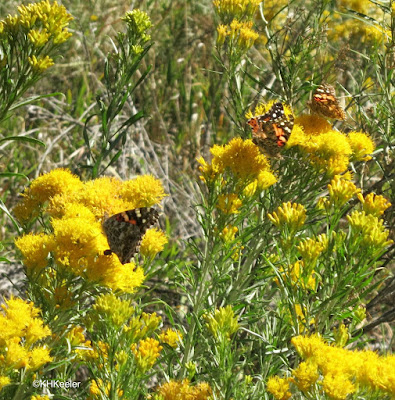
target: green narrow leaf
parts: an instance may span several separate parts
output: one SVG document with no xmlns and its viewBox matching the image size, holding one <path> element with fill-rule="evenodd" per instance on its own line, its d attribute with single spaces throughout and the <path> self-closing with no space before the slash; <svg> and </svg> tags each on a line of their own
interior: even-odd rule
<svg viewBox="0 0 395 400">
<path fill-rule="evenodd" d="M 122 149 L 118 151 L 112 158 L 108 164 L 103 170 L 102 173 L 103 173 L 114 163 L 118 160 L 121 155 L 123 151 Z"/>
<path fill-rule="evenodd" d="M 25 175 L 20 173 L 6 172 L 0 172 L 0 177 L 18 177 L 26 179 L 28 182 L 29 180 L 29 178 Z"/>
<path fill-rule="evenodd" d="M 22 230 L 18 223 L 15 219 L 11 214 L 7 207 L 5 205 L 1 199 L 0 201 L 0 209 L 4 211 L 5 213 L 10 219 L 16 229 L 18 233 L 19 234 L 20 234 Z"/>
<path fill-rule="evenodd" d="M 45 143 L 37 139 L 24 136 L 11 136 L 7 137 L 0 139 L 0 143 L 8 141 L 15 141 L 28 142 L 32 143 L 37 144 L 43 147 L 46 147 Z"/>
<path fill-rule="evenodd" d="M 56 92 L 48 94 L 35 96 L 34 96 L 27 98 L 21 101 L 16 103 L 9 108 L 9 111 L 12 111 L 23 106 L 25 106 L 33 103 L 36 102 L 41 99 L 44 98 L 52 97 L 60 95 L 60 96 L 64 96 L 64 94 L 60 92 Z"/>
</svg>

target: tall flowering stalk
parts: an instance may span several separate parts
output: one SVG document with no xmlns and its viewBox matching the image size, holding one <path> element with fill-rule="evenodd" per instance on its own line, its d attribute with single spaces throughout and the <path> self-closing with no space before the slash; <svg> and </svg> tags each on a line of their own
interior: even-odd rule
<svg viewBox="0 0 395 400">
<path fill-rule="evenodd" d="M 147 67 L 140 75 L 136 73 L 151 46 L 151 37 L 148 32 L 152 25 L 150 18 L 145 12 L 136 9 L 126 13 L 122 20 L 125 24 L 126 32 L 119 32 L 116 37 L 116 50 L 105 59 L 104 74 L 104 82 L 105 88 L 97 97 L 97 112 L 88 117 L 84 129 L 84 138 L 88 153 L 87 167 L 91 169 L 93 179 L 99 176 L 122 155 L 122 147 L 125 143 L 131 126 L 144 116 L 143 110 L 137 111 L 121 124 L 117 124 L 117 117 L 127 102 L 133 102 L 133 94 L 136 89 L 144 80 L 152 67 Z M 89 124 L 90 120 L 98 115 L 101 122 L 101 140 L 97 148 L 93 147 L 90 138 Z"/>
<path fill-rule="evenodd" d="M 221 67 L 221 71 L 229 87 L 230 92 L 229 99 L 232 109 L 228 111 L 231 113 L 231 118 L 238 122 L 245 108 L 243 91 L 244 92 L 243 82 L 244 76 L 242 69 L 248 51 L 259 39 L 259 34 L 253 29 L 254 17 L 262 0 L 214 0 L 213 3 L 217 18 L 217 39 L 216 43 L 217 57 Z"/>
<path fill-rule="evenodd" d="M 54 65 L 54 56 L 58 55 L 61 45 L 70 38 L 71 34 L 68 30 L 68 26 L 72 18 L 63 5 L 59 5 L 56 1 L 45 0 L 41 2 L 18 6 L 18 14 L 9 16 L 0 21 L 0 122 L 7 116 L 8 112 L 39 97 L 18 103 L 23 94 L 41 78 L 47 69 Z"/>
</svg>

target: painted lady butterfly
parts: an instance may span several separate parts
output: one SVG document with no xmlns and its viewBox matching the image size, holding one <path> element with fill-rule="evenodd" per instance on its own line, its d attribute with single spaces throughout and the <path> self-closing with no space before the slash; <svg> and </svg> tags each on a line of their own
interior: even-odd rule
<svg viewBox="0 0 395 400">
<path fill-rule="evenodd" d="M 110 249 L 105 250 L 104 254 L 109 255 L 115 253 L 123 264 L 130 262 L 133 256 L 139 251 L 139 247 L 143 236 L 148 229 L 157 222 L 159 215 L 157 211 L 153 208 L 144 207 L 122 212 L 114 215 L 105 220 L 102 226 L 107 238 Z"/>
<path fill-rule="evenodd" d="M 280 152 L 286 143 L 290 136 L 294 125 L 294 118 L 292 114 L 286 117 L 282 103 L 276 101 L 267 113 L 263 115 L 253 117 L 246 122 L 252 127 L 252 140 L 264 153 L 271 157 L 278 157 Z"/>
<path fill-rule="evenodd" d="M 322 84 L 314 91 L 312 100 L 307 103 L 311 110 L 315 113 L 328 118 L 340 120 L 346 120 L 346 115 L 344 111 L 339 104 L 339 102 L 335 94 L 335 90 L 333 86 L 326 84 Z"/>
</svg>

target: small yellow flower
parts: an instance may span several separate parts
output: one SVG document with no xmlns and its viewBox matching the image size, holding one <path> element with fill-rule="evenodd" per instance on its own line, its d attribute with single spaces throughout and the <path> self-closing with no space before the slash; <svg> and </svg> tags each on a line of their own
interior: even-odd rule
<svg viewBox="0 0 395 400">
<path fill-rule="evenodd" d="M 268 218 L 271 220 L 274 225 L 281 229 L 288 229 L 289 233 L 292 234 L 294 233 L 303 226 L 306 218 L 306 211 L 304 207 L 300 204 L 287 202 L 282 204 L 282 206 L 278 207 L 277 211 L 273 212 L 272 214 L 268 214 Z"/>
<path fill-rule="evenodd" d="M 119 195 L 125 201 L 127 201 L 135 205 L 130 208 L 144 207 L 149 207 L 159 203 L 167 195 L 164 191 L 162 184 L 160 180 L 155 178 L 151 175 L 143 175 L 131 180 L 123 182 Z"/>
<path fill-rule="evenodd" d="M 24 301 L 21 299 L 12 297 L 3 304 L 1 306 L 4 314 L 0 313 L 0 346 L 4 346 L 5 342 L 9 340 L 16 340 L 16 344 L 19 344 L 20 338 L 25 337 L 25 346 L 31 346 L 36 342 L 50 335 L 51 331 L 48 327 L 43 325 L 43 321 L 37 317 L 41 311 L 38 308 L 34 307 L 33 303 Z"/>
<path fill-rule="evenodd" d="M 152 38 L 147 34 L 147 30 L 151 28 L 152 24 L 150 19 L 147 13 L 138 9 L 134 9 L 134 10 L 127 12 L 122 19 L 127 25 L 129 34 L 131 34 L 138 40 L 145 42 L 149 41 Z"/>
<path fill-rule="evenodd" d="M 144 271 L 142 267 L 138 267 L 133 263 L 121 264 L 118 257 L 114 254 L 110 256 L 100 254 L 99 256 L 89 260 L 88 269 L 86 270 L 87 278 L 93 281 L 97 281 L 106 286 L 114 290 L 119 290 L 126 293 L 134 293 L 137 288 L 141 286 L 145 279 Z"/>
<path fill-rule="evenodd" d="M 91 219 L 87 220 L 83 218 L 62 218 L 62 219 L 52 219 L 52 225 L 54 232 L 54 239 L 55 243 L 53 251 L 55 259 L 59 264 L 70 268 L 75 274 L 80 275 L 85 270 L 88 264 L 95 259 L 98 254 L 102 253 L 109 247 L 106 239 L 102 232 L 102 228 L 99 222 L 92 223 Z"/>
<path fill-rule="evenodd" d="M 314 318 L 310 318 L 307 323 L 306 317 L 307 311 L 306 307 L 303 306 L 299 304 L 295 304 L 294 307 L 295 312 L 297 319 L 298 324 L 298 328 L 300 332 L 304 332 L 308 326 L 309 325 L 311 325 L 315 323 L 315 319 Z"/>
<path fill-rule="evenodd" d="M 318 235 L 317 239 L 307 238 L 300 242 L 297 248 L 303 259 L 306 263 L 311 264 L 315 263 L 320 254 L 327 249 L 328 245 L 328 237 L 324 234 L 320 234 L 322 235 Z"/>
<path fill-rule="evenodd" d="M 257 182 L 257 186 L 261 191 L 266 189 L 273 185 L 277 182 L 277 178 L 269 171 L 263 171 L 258 175 Z"/>
<path fill-rule="evenodd" d="M 354 195 L 359 193 L 360 189 L 355 186 L 355 184 L 339 175 L 337 175 L 332 179 L 330 184 L 328 184 L 329 196 L 331 204 L 336 208 L 340 208 L 344 206 Z"/>
<path fill-rule="evenodd" d="M 11 383 L 11 381 L 9 377 L 7 376 L 0 376 L 0 390 L 1 392 L 2 388 L 6 386 Z"/>
<path fill-rule="evenodd" d="M 252 375 L 245 375 L 244 378 L 244 382 L 246 386 L 247 384 L 247 386 L 252 384 L 253 380 L 254 379 L 250 376 Z"/>
<path fill-rule="evenodd" d="M 370 193 L 364 198 L 362 194 L 358 192 L 357 196 L 359 200 L 362 204 L 363 210 L 367 214 L 379 217 L 385 212 L 385 210 L 391 206 L 391 204 L 384 196 L 373 194 L 375 193 Z"/>
<path fill-rule="evenodd" d="M 294 337 L 291 341 L 296 348 L 298 352 L 307 362 L 311 362 L 317 365 L 324 378 L 322 386 L 328 397 L 332 399 L 346 399 L 349 394 L 354 393 L 357 387 L 363 387 L 369 391 L 374 392 L 378 399 L 382 393 L 388 394 L 393 396 L 395 392 L 394 382 L 395 374 L 395 356 L 380 357 L 375 353 L 371 351 L 352 351 L 341 348 L 328 345 L 320 338 L 316 334 L 309 337 L 303 336 Z"/>
<path fill-rule="evenodd" d="M 230 243 L 231 242 L 235 239 L 235 235 L 237 234 L 238 230 L 238 228 L 234 226 L 230 225 L 229 225 L 225 227 L 220 234 L 221 239 L 226 243 Z"/>
<path fill-rule="evenodd" d="M 218 203 L 217 207 L 225 214 L 236 214 L 240 212 L 239 209 L 243 204 L 241 200 L 239 198 L 237 194 L 229 194 L 227 195 L 220 195 L 218 199 Z"/>
<path fill-rule="evenodd" d="M 52 235 L 38 234 L 29 233 L 29 234 L 19 237 L 15 239 L 15 244 L 22 253 L 24 265 L 30 270 L 35 273 L 39 272 L 48 265 L 48 258 L 49 254 L 54 248 L 55 243 L 54 239 Z"/>
<path fill-rule="evenodd" d="M 326 344 L 324 340 L 319 336 L 315 334 L 310 336 L 304 336 L 300 335 L 292 338 L 291 341 L 292 344 L 296 349 L 299 355 L 305 360 L 312 358 L 318 353 L 323 352 L 325 348 Z"/>
<path fill-rule="evenodd" d="M 346 346 L 349 339 L 349 334 L 348 329 L 344 324 L 340 324 L 339 328 L 338 329 L 334 328 L 333 331 L 336 345 L 339 347 L 343 347 L 342 348 Z"/>
<path fill-rule="evenodd" d="M 371 138 L 366 134 L 362 132 L 349 132 L 347 137 L 353 153 L 352 152 L 351 161 L 367 161 L 373 158 L 369 155 L 372 154 L 375 149 L 375 145 Z"/>
<path fill-rule="evenodd" d="M 218 170 L 221 171 L 228 169 L 232 172 L 232 174 L 242 180 L 245 180 L 249 178 L 252 180 L 258 177 L 261 172 L 270 170 L 268 161 L 264 155 L 262 155 L 256 145 L 249 139 L 244 141 L 240 138 L 234 138 L 226 146 L 213 146 L 211 152 L 213 155 L 213 162 L 211 163 L 218 165 Z"/>
<path fill-rule="evenodd" d="M 142 315 L 131 318 L 128 325 L 123 327 L 124 332 L 128 335 L 130 342 L 135 342 L 144 338 L 153 333 L 158 327 L 161 321 L 161 317 L 157 316 L 156 313 L 150 314 L 142 313 Z"/>
<path fill-rule="evenodd" d="M 301 125 L 306 136 L 307 135 L 315 136 L 331 131 L 331 124 L 324 118 L 315 114 L 310 115 L 308 114 L 304 114 L 295 118 L 295 124 Z M 312 137 L 311 140 L 315 140 Z"/>
<path fill-rule="evenodd" d="M 142 372 L 148 371 L 155 363 L 160 354 L 160 353 L 163 348 L 158 341 L 152 338 L 147 338 L 149 339 L 144 339 L 140 340 L 138 346 L 134 343 L 131 347 L 132 351 L 135 355 L 137 364 L 139 368 Z"/>
<path fill-rule="evenodd" d="M 22 222 L 26 222 L 33 216 L 38 213 L 38 209 L 42 208 L 43 204 L 50 200 L 57 195 L 62 195 L 69 193 L 73 195 L 78 192 L 83 188 L 83 184 L 79 179 L 68 170 L 64 169 L 56 169 L 39 177 L 34 180 L 29 188 L 22 194 L 23 198 L 22 202 L 13 209 L 19 219 L 20 218 Z"/>
<path fill-rule="evenodd" d="M 30 400 L 50 400 L 50 398 L 46 395 L 40 396 L 42 395 L 34 395 L 30 397 Z"/>
<path fill-rule="evenodd" d="M 258 187 L 258 179 L 256 179 L 249 184 L 243 189 L 243 195 L 248 198 L 253 196 L 255 193 Z M 260 185 L 261 190 L 262 189 L 262 185 Z"/>
<path fill-rule="evenodd" d="M 301 362 L 298 367 L 294 370 L 292 372 L 293 377 L 289 379 L 298 387 L 298 389 L 305 393 L 309 391 L 309 390 L 317 381 L 319 377 L 318 369 L 316 364 L 312 362 Z"/>
<path fill-rule="evenodd" d="M 218 47 L 222 46 L 224 43 L 228 33 L 228 29 L 227 25 L 218 25 L 217 28 L 217 42 L 216 42 Z"/>
<path fill-rule="evenodd" d="M 212 391 L 211 387 L 207 383 L 203 382 L 200 383 L 195 386 L 191 386 L 188 379 L 184 379 L 183 381 L 178 381 L 172 380 L 162 385 L 158 388 L 156 392 L 161 400 L 207 400 L 211 399 Z"/>
<path fill-rule="evenodd" d="M 355 319 L 358 324 L 366 318 L 366 309 L 364 306 L 360 305 L 355 309 L 353 311 L 353 319 Z"/>
<path fill-rule="evenodd" d="M 258 33 L 251 29 L 253 24 L 252 21 L 248 22 L 239 22 L 238 20 L 234 19 L 231 23 L 229 27 L 228 34 L 233 40 L 236 47 L 243 51 L 245 51 L 249 49 L 259 37 Z"/>
<path fill-rule="evenodd" d="M 248 19 L 253 17 L 256 13 L 258 7 L 262 0 L 214 0 L 213 4 L 218 15 L 220 16 L 221 20 L 227 23 L 233 19 L 239 19 L 243 18 Z"/>
<path fill-rule="evenodd" d="M 54 65 L 54 61 L 48 56 L 42 57 L 37 59 L 36 56 L 32 55 L 34 56 L 28 57 L 28 60 L 34 72 L 41 73 L 43 72 L 50 67 Z"/>
<path fill-rule="evenodd" d="M 333 375 L 325 375 L 322 385 L 324 391 L 330 399 L 337 400 L 345 400 L 350 394 L 355 392 L 355 387 L 350 380 L 340 374 Z"/>
<path fill-rule="evenodd" d="M 204 315 L 204 319 L 207 321 L 206 326 L 215 339 L 226 338 L 228 341 L 232 335 L 238 331 L 239 327 L 237 317 L 234 316 L 234 312 L 231 306 L 229 304 L 228 306 L 217 309 L 212 313 Z"/>
<path fill-rule="evenodd" d="M 389 245 L 393 243 L 392 240 L 388 240 L 389 231 L 384 228 L 382 220 L 372 215 L 368 215 L 364 212 L 353 211 L 351 214 L 347 216 L 351 229 L 355 238 L 361 240 L 360 245 L 364 248 L 380 251 Z"/>
<path fill-rule="evenodd" d="M 339 132 L 334 130 L 329 131 L 318 135 L 314 138 L 314 141 L 309 141 L 304 145 L 304 149 L 309 155 L 312 164 L 316 169 L 325 173 L 329 176 L 332 176 L 343 172 L 347 169 L 349 162 L 349 158 L 352 153 L 352 149 L 347 140 L 346 136 Z"/>
<path fill-rule="evenodd" d="M 6 341 L 7 354 L 3 360 L 3 364 L 8 368 L 19 369 L 28 367 L 29 361 L 29 353 L 27 349 L 19 343 L 20 339 L 16 337 Z"/>
<path fill-rule="evenodd" d="M 140 249 L 140 253 L 145 257 L 154 258 L 156 254 L 157 254 L 163 250 L 165 245 L 169 242 L 164 232 L 156 228 L 154 228 L 146 231 L 141 243 Z"/>
<path fill-rule="evenodd" d="M 84 334 L 84 328 L 80 326 L 75 326 L 67 333 L 66 337 L 70 343 L 70 345 L 74 347 L 82 344 L 86 343 L 86 340 Z"/>
<path fill-rule="evenodd" d="M 90 383 L 89 391 L 91 395 L 92 395 L 94 399 L 99 399 L 103 397 L 103 393 L 108 397 L 110 393 L 111 389 L 111 382 L 106 383 L 108 384 L 103 383 L 103 379 L 97 378 L 99 379 L 93 380 Z M 117 398 L 122 398 L 123 394 L 123 391 L 117 388 L 116 393 Z"/>
<path fill-rule="evenodd" d="M 291 397 L 291 393 L 289 390 L 289 381 L 286 379 L 281 378 L 277 376 L 273 376 L 268 379 L 266 386 L 267 391 L 271 393 L 274 397 L 277 400 L 286 400 L 290 398 Z"/>
<path fill-rule="evenodd" d="M 129 356 L 127 352 L 128 351 L 122 350 L 118 352 L 117 352 L 115 356 L 117 363 L 121 366 L 125 365 L 128 360 Z"/>
<path fill-rule="evenodd" d="M 41 30 L 33 29 L 29 31 L 28 37 L 29 39 L 33 44 L 36 48 L 42 47 L 48 42 L 50 38 L 50 33 L 45 30 Z"/>
<path fill-rule="evenodd" d="M 35 179 L 27 190 L 26 195 L 30 196 L 42 202 L 48 201 L 52 197 L 58 194 L 64 194 L 68 192 L 76 192 L 82 189 L 83 184 L 78 177 L 72 174 L 68 169 L 56 169 Z"/>
<path fill-rule="evenodd" d="M 47 348 L 40 346 L 39 346 L 32 349 L 29 354 L 29 358 L 28 369 L 32 371 L 35 371 L 42 367 L 45 364 L 49 362 L 53 361 L 53 359 L 50 355 L 50 350 Z"/>
<path fill-rule="evenodd" d="M 122 326 L 131 316 L 135 309 L 131 306 L 129 301 L 120 299 L 112 293 L 102 295 L 97 298 L 93 308 L 96 314 L 109 321 L 113 324 L 118 327 Z"/>
<path fill-rule="evenodd" d="M 305 133 L 302 126 L 296 123 L 294 123 L 291 136 L 289 138 L 286 144 L 286 148 L 290 148 L 293 147 L 298 146 L 303 149 L 303 146 L 306 142 L 307 141 L 311 140 L 309 136 L 305 134 Z"/>
<path fill-rule="evenodd" d="M 159 336 L 159 338 L 162 343 L 166 343 L 171 346 L 171 347 L 176 348 L 178 347 L 180 342 L 182 342 L 183 336 L 181 332 L 177 330 L 167 329 L 166 331 L 162 331 L 162 332 Z"/>
<path fill-rule="evenodd" d="M 309 271 L 309 269 L 305 268 L 303 261 L 298 261 L 288 268 L 286 275 L 289 275 L 291 281 L 295 286 L 299 286 L 304 289 L 315 290 L 316 286 L 316 280 L 314 276 L 315 272 L 313 271 Z"/>
</svg>

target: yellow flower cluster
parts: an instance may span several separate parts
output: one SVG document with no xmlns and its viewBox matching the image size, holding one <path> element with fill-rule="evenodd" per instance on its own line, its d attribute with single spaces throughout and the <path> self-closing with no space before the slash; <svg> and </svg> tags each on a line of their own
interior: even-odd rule
<svg viewBox="0 0 395 400">
<path fill-rule="evenodd" d="M 203 178 L 207 181 L 211 181 L 228 170 L 232 175 L 242 180 L 250 179 L 252 180 L 259 179 L 260 174 L 269 170 L 269 163 L 265 156 L 260 153 L 258 148 L 249 140 L 244 141 L 240 138 L 233 138 L 228 144 L 223 146 L 215 145 L 209 150 L 213 156 L 211 164 L 208 164 L 202 157 L 198 160 L 201 165 L 200 169 L 203 174 Z"/>
<path fill-rule="evenodd" d="M 229 225 L 225 227 L 220 234 L 221 239 L 225 242 L 223 243 L 228 243 L 232 242 L 235 238 L 238 231 L 238 228 L 234 226 L 230 225 Z"/>
<path fill-rule="evenodd" d="M 387 199 L 380 195 L 377 195 L 373 193 L 370 193 L 364 198 L 362 194 L 358 192 L 357 196 L 359 200 L 362 204 L 362 208 L 365 213 L 376 217 L 380 217 L 385 211 L 385 210 L 391 206 L 391 203 Z"/>
<path fill-rule="evenodd" d="M 232 52 L 245 52 L 252 47 L 257 39 L 259 38 L 259 34 L 252 29 L 253 24 L 252 21 L 246 22 L 240 22 L 235 19 L 228 25 L 219 25 L 217 28 L 217 45 L 222 46 L 226 42 Z M 228 42 L 225 41 L 228 39 Z"/>
<path fill-rule="evenodd" d="M 165 343 L 174 348 L 177 348 L 182 341 L 183 337 L 182 333 L 180 331 L 171 329 L 167 329 L 166 331 L 162 331 L 162 332 L 159 336 L 159 340 L 163 343 Z"/>
<path fill-rule="evenodd" d="M 111 381 L 106 384 L 100 378 L 96 380 L 92 380 L 89 389 L 90 394 L 92 395 L 94 399 L 102 399 L 104 394 L 105 394 L 107 398 L 110 394 L 112 388 L 111 385 Z M 123 390 L 117 389 L 116 394 L 118 398 L 122 398 L 123 394 Z"/>
<path fill-rule="evenodd" d="M 73 273 L 112 288 L 127 292 L 133 292 L 144 280 L 144 271 L 133 263 L 122 264 L 115 254 L 105 255 L 104 252 L 108 247 L 107 239 L 103 232 L 101 222 L 105 215 L 112 215 L 126 210 L 155 205 L 166 196 L 160 181 L 151 176 L 142 176 L 126 182 L 106 177 L 83 183 L 68 170 L 57 169 L 34 180 L 31 185 L 23 194 L 23 201 L 14 208 L 14 213 L 21 222 L 25 223 L 45 213 L 51 215 L 52 234 L 29 234 L 16 239 L 16 244 L 22 253 L 28 272 L 37 274 L 47 266 L 47 260 L 51 255 L 58 265 Z M 143 240 L 142 255 L 152 258 L 162 249 L 167 240 L 163 232 L 156 230 L 147 233 Z"/>
<path fill-rule="evenodd" d="M 218 15 L 223 22 L 228 23 L 234 19 L 240 20 L 253 18 L 257 11 L 258 7 L 262 0 L 214 0 L 213 4 Z"/>
<path fill-rule="evenodd" d="M 145 32 L 153 26 L 149 17 L 145 12 L 138 9 L 134 9 L 134 10 L 127 12 L 122 19 L 127 24 L 129 33 L 133 35 L 134 39 L 136 39 L 144 43 L 150 40 L 151 36 Z"/>
<path fill-rule="evenodd" d="M 308 238 L 301 241 L 297 247 L 297 248 L 305 263 L 309 265 L 313 265 L 316 261 L 321 253 L 328 248 L 328 238 L 326 234 L 317 235 L 317 239 Z"/>
<path fill-rule="evenodd" d="M 323 391 L 324 391 L 330 399 L 339 400 L 344 400 L 352 393 L 362 391 L 381 397 L 377 394 L 395 396 L 395 356 L 388 356 L 380 357 L 375 353 L 371 351 L 352 351 L 326 344 L 323 339 L 315 335 L 308 337 L 299 336 L 292 339 L 292 343 L 300 355 L 308 365 L 303 366 L 300 371 L 299 368 L 293 372 L 294 378 L 292 382 L 296 383 L 301 390 L 308 391 L 311 386 L 319 379 L 318 372 L 324 377 L 321 383 Z M 304 379 L 299 379 L 301 374 Z"/>
<path fill-rule="evenodd" d="M 156 255 L 164 249 L 164 247 L 168 242 L 168 240 L 165 233 L 157 228 L 152 228 L 147 231 L 144 236 L 141 243 L 140 248 L 140 253 L 145 257 L 153 259 Z"/>
<path fill-rule="evenodd" d="M 83 345 L 84 346 L 90 346 L 90 341 L 86 341 L 85 338 L 84 332 L 84 328 L 80 326 L 75 326 L 66 334 L 66 338 L 67 338 L 70 344 L 70 345 L 74 347 Z"/>
<path fill-rule="evenodd" d="M 188 379 L 184 379 L 183 381 L 176 381 L 172 380 L 164 384 L 157 388 L 156 393 L 161 400 L 207 400 L 211 399 L 212 391 L 211 387 L 207 383 L 203 382 L 200 383 L 195 386 L 191 386 Z"/>
<path fill-rule="evenodd" d="M 93 318 L 98 318 L 103 319 L 111 323 L 112 326 L 120 327 L 128 321 L 130 317 L 134 312 L 134 308 L 131 306 L 129 301 L 123 300 L 119 298 L 113 293 L 110 293 L 99 296 L 96 300 L 95 303 L 92 307 L 94 311 L 92 314 Z"/>
<path fill-rule="evenodd" d="M 289 382 L 285 379 L 281 378 L 277 376 L 273 376 L 268 379 L 268 380 L 266 384 L 266 388 L 269 393 L 273 394 L 274 398 L 277 400 L 286 400 L 290 398 L 292 394 L 289 390 Z"/>
<path fill-rule="evenodd" d="M 388 240 L 389 231 L 383 227 L 383 220 L 373 215 L 366 214 L 365 211 L 360 212 L 358 211 L 354 211 L 347 217 L 351 230 L 353 243 L 359 243 L 360 249 L 369 250 L 373 252 L 380 251 L 394 242 L 392 240 Z"/>
<path fill-rule="evenodd" d="M 332 129 L 331 126 L 325 118 L 315 115 L 302 115 L 295 119 L 295 125 L 299 126 L 303 128 L 294 133 L 295 127 L 289 142 L 289 146 L 299 146 L 304 154 L 309 158 L 313 166 L 318 170 L 330 176 L 342 173 L 347 170 L 350 161 L 366 161 L 370 159 L 370 154 L 374 151 L 375 147 L 371 138 L 366 134 L 362 132 L 351 132 L 346 135 L 338 131 Z"/>
<path fill-rule="evenodd" d="M 150 338 L 140 340 L 138 345 L 132 343 L 131 350 L 135 356 L 137 365 L 140 370 L 144 373 L 150 369 L 155 363 L 159 356 L 161 351 L 163 348 L 160 344 L 158 340 Z"/>
<path fill-rule="evenodd" d="M 356 187 L 354 183 L 350 181 L 351 177 L 348 173 L 347 175 L 340 176 L 342 175 L 337 175 L 332 179 L 330 184 L 328 184 L 329 196 L 329 200 L 330 204 L 339 209 L 345 205 L 354 195 L 359 193 L 360 189 Z"/>
<path fill-rule="evenodd" d="M 2 311 L 0 314 L 0 370 L 2 375 L 0 377 L 0 388 L 12 382 L 7 374 L 12 375 L 15 370 L 24 369 L 27 371 L 35 371 L 48 362 L 52 361 L 49 349 L 45 346 L 35 344 L 42 339 L 51 335 L 50 329 L 44 325 L 42 319 L 38 317 L 40 310 L 34 307 L 33 303 L 17 298 L 11 298 L 1 305 Z"/>
<path fill-rule="evenodd" d="M 223 194 L 219 194 L 217 201 L 217 208 L 227 215 L 239 213 L 243 203 L 253 196 L 256 192 L 260 192 L 268 188 L 276 182 L 276 177 L 272 174 L 268 160 L 259 150 L 257 146 L 250 140 L 243 140 L 239 137 L 233 139 L 227 144 L 223 146 L 214 145 L 210 150 L 213 156 L 210 165 L 201 157 L 197 160 L 201 165 L 199 168 L 202 173 L 201 179 L 210 187 L 216 187 L 221 190 Z"/>
<path fill-rule="evenodd" d="M 280 274 L 282 280 L 293 286 L 300 287 L 303 289 L 315 290 L 316 286 L 316 280 L 314 276 L 315 271 L 305 267 L 304 261 L 298 261 L 293 264 L 285 268 L 280 266 L 278 273 Z M 280 282 L 279 278 L 275 278 L 274 280 L 277 285 L 280 286 Z"/>
<path fill-rule="evenodd" d="M 225 339 L 230 340 L 230 338 L 239 328 L 238 319 L 234 316 L 234 312 L 231 306 L 230 305 L 217 309 L 212 313 L 203 315 L 206 322 L 206 326 L 215 339 Z"/>
<path fill-rule="evenodd" d="M 293 236 L 304 224 L 306 217 L 306 209 L 300 204 L 287 202 L 282 204 L 277 210 L 271 214 L 268 214 L 268 218 L 271 220 L 274 225 L 281 229 L 285 230 L 289 235 Z"/>
<path fill-rule="evenodd" d="M 129 324 L 124 326 L 123 330 L 127 335 L 130 342 L 134 343 L 146 337 L 154 332 L 158 327 L 161 321 L 161 317 L 157 316 L 156 313 L 148 314 L 143 312 L 140 316 L 134 316 L 130 319 Z"/>
<path fill-rule="evenodd" d="M 23 43 L 27 39 L 31 44 L 35 50 L 36 54 L 33 54 L 28 58 L 34 72 L 41 72 L 53 65 L 53 61 L 42 47 L 47 46 L 48 50 L 53 50 L 53 47 L 65 42 L 72 34 L 67 29 L 69 23 L 73 18 L 67 11 L 63 5 L 59 5 L 56 1 L 52 3 L 46 0 L 36 3 L 31 3 L 27 5 L 22 5 L 18 7 L 18 15 L 13 16 L 9 15 L 5 20 L 0 21 L 0 37 L 13 39 L 9 42 L 18 40 L 19 43 Z"/>
</svg>

